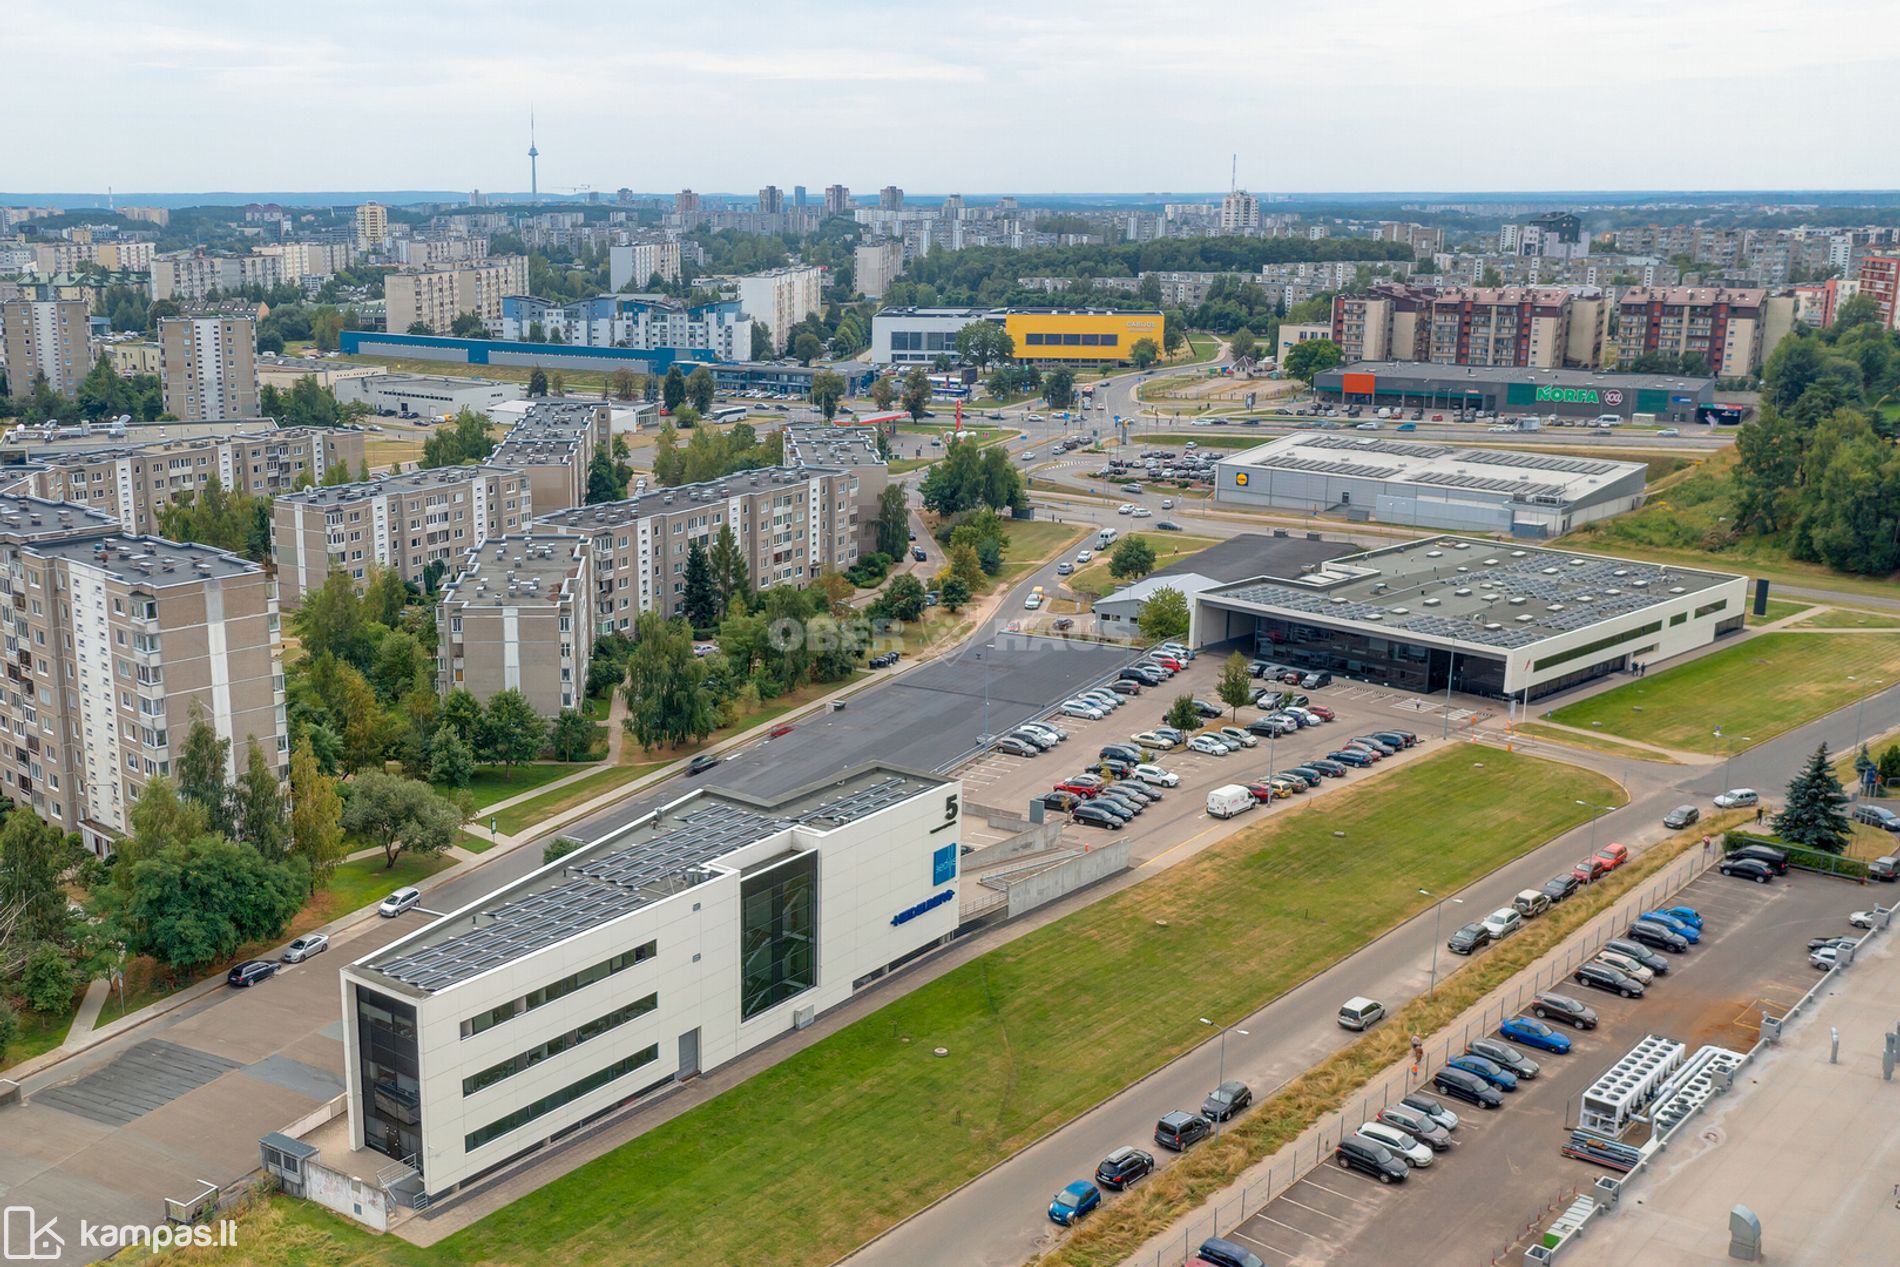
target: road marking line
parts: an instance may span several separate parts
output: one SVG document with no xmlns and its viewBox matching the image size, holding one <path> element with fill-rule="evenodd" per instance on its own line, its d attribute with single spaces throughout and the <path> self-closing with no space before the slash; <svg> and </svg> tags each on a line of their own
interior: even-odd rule
<svg viewBox="0 0 1900 1267">
<path fill-rule="evenodd" d="M 1318 1239 L 1316 1234 L 1305 1232 L 1304 1230 L 1262 1213 L 1252 1216 L 1259 1220 L 1269 1222 L 1293 1232 L 1297 1235 L 1311 1239 Z"/>
<path fill-rule="evenodd" d="M 1307 1176 L 1302 1182 L 1326 1192 L 1359 1205 L 1366 1204 L 1358 1199 L 1347 1194 L 1327 1187 L 1318 1183 Z"/>
<path fill-rule="evenodd" d="M 1295 1200 L 1288 1196 L 1283 1195 L 1280 1199 L 1286 1203 L 1311 1212 L 1335 1222 L 1343 1222 L 1343 1219 Z"/>
<path fill-rule="evenodd" d="M 1243 1232 L 1236 1228 L 1229 1234 L 1258 1245 L 1284 1257 L 1290 1257 L 1287 1251 L 1282 1250 L 1264 1241 Z"/>
</svg>

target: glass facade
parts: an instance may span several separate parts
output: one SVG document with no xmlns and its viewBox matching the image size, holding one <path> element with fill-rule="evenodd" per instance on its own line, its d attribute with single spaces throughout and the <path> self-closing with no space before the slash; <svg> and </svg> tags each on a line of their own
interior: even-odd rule
<svg viewBox="0 0 1900 1267">
<path fill-rule="evenodd" d="M 741 1016 L 744 1021 L 816 985 L 817 854 L 812 850 L 764 866 L 741 878 Z"/>
<path fill-rule="evenodd" d="M 365 1146 L 400 1160 L 415 1158 L 420 1167 L 421 1150 L 416 1015 L 414 1006 L 357 986 L 355 1020 L 362 1096 Z"/>
<path fill-rule="evenodd" d="M 1270 617 L 1256 617 L 1256 654 L 1261 658 L 1299 668 L 1328 671 L 1420 694 L 1444 691 L 1449 680 L 1454 692 L 1503 697 L 1505 661 L 1462 649 L 1457 652 L 1359 632 Z"/>
</svg>

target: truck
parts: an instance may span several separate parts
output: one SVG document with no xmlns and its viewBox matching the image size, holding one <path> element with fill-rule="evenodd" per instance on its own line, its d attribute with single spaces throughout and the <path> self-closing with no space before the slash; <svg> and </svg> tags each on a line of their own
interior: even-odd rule
<svg viewBox="0 0 1900 1267">
<path fill-rule="evenodd" d="M 1206 810 L 1210 816 L 1223 819 L 1230 818 L 1251 808 L 1255 803 L 1252 793 L 1244 786 L 1229 784 L 1212 789 L 1207 793 Z"/>
</svg>

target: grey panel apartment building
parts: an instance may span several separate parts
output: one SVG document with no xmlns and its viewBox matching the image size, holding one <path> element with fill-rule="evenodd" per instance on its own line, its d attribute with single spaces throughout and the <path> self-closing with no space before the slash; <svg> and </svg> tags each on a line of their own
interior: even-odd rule
<svg viewBox="0 0 1900 1267">
<path fill-rule="evenodd" d="M 879 428 L 872 426 L 811 425 L 786 427 L 783 431 L 784 459 L 788 466 L 850 471 L 855 478 L 855 504 L 850 517 L 858 555 L 875 552 L 880 499 L 888 484 L 888 465 L 878 445 Z"/>
<path fill-rule="evenodd" d="M 52 390 L 70 395 L 90 369 L 88 310 L 84 300 L 46 300 L 12 299 L 0 304 L 0 364 L 7 369 L 9 393 L 18 398 L 31 395 L 36 377 L 43 374 Z"/>
<path fill-rule="evenodd" d="M 288 763 L 282 676 L 275 653 L 278 619 L 273 585 L 260 566 L 223 551 L 146 536 L 124 536 L 106 511 L 24 496 L 0 496 L 0 637 L 5 643 L 5 678 L 0 684 L 0 722 L 12 737 L 0 746 L 0 791 L 67 831 L 82 833 L 88 847 L 102 856 L 127 829 L 127 814 L 151 776 L 168 775 L 196 708 L 232 746 L 232 774 L 254 736 L 281 775 Z"/>
<path fill-rule="evenodd" d="M 693 542 L 709 550 L 723 527 L 731 526 L 755 588 L 808 581 L 822 571 L 847 569 L 858 556 L 860 476 L 849 470 L 776 467 L 738 473 L 706 483 L 657 490 L 623 501 L 564 509 L 535 517 L 535 530 L 575 535 L 592 541 L 595 627 L 601 632 L 630 630 L 641 612 L 656 611 L 671 618 L 683 613 L 686 561 Z"/>
<path fill-rule="evenodd" d="M 612 409 L 607 403 L 537 402 L 512 427 L 489 459 L 490 464 L 520 470 L 528 475 L 533 505 L 541 513 L 584 504 L 589 465 L 597 449 L 611 452 Z"/>
<path fill-rule="evenodd" d="M 259 411 L 259 382 L 255 356 L 256 322 L 249 317 L 182 317 L 162 319 L 158 322 L 163 401 L 166 411 L 180 418 L 219 420 L 255 417 Z"/>
<path fill-rule="evenodd" d="M 322 588 L 333 570 L 346 570 L 361 591 L 370 567 L 394 569 L 405 581 L 422 584 L 431 565 L 446 574 L 483 540 L 521 531 L 530 518 L 529 476 L 521 472 L 491 465 L 437 468 L 344 485 L 306 489 L 278 496 L 272 505 L 272 548 L 285 609 L 300 608 L 305 594 Z"/>
<path fill-rule="evenodd" d="M 579 706 L 595 636 L 588 609 L 592 583 L 591 543 L 583 538 L 546 532 L 529 532 L 493 538 L 468 553 L 457 576 L 444 590 L 438 605 L 439 669 L 441 690 L 466 689 L 483 702 L 504 689 L 520 690 L 537 712 L 546 717 Z"/>
</svg>

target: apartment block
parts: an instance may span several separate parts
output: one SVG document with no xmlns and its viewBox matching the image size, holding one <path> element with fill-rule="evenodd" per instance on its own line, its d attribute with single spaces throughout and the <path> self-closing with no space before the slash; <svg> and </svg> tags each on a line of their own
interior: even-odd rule
<svg viewBox="0 0 1900 1267">
<path fill-rule="evenodd" d="M 381 251 L 387 242 L 388 234 L 387 208 L 378 203 L 370 202 L 357 206 L 355 213 L 356 237 L 359 247 L 370 252 Z"/>
<path fill-rule="evenodd" d="M 846 569 L 858 557 L 861 479 L 849 470 L 775 467 L 737 473 L 715 481 L 651 491 L 626 500 L 536 514 L 536 532 L 569 534 L 591 541 L 593 572 L 593 618 L 600 633 L 629 630 L 642 612 L 655 611 L 672 618 L 684 612 L 685 566 L 692 543 L 710 551 L 722 528 L 731 526 L 754 588 L 807 581 L 825 571 Z"/>
<path fill-rule="evenodd" d="M 824 211 L 827 216 L 839 216 L 850 215 L 853 205 L 849 188 L 841 184 L 834 184 L 826 187 L 824 194 Z"/>
<path fill-rule="evenodd" d="M 219 254 L 193 252 L 153 256 L 150 262 L 150 289 L 153 300 L 200 301 L 215 292 L 226 295 L 239 292 L 253 286 L 268 288 L 278 285 L 286 279 L 283 259 L 277 255 L 259 254 Z"/>
<path fill-rule="evenodd" d="M 440 335 L 450 334 L 455 318 L 465 313 L 475 313 L 491 336 L 501 331 L 503 297 L 528 293 L 527 262 L 524 256 L 501 256 L 478 262 L 447 267 L 406 270 L 390 274 L 385 279 L 386 330 L 403 334 L 419 323 Z"/>
<path fill-rule="evenodd" d="M 1262 226 L 1258 199 L 1243 190 L 1234 190 L 1222 198 L 1219 214 L 1219 231 L 1223 236 L 1257 234 Z"/>
<path fill-rule="evenodd" d="M 394 238 L 389 243 L 389 254 L 401 265 L 414 267 L 431 267 L 483 260 L 489 256 L 489 239 L 484 236 L 419 237 Z"/>
<path fill-rule="evenodd" d="M 888 465 L 878 446 L 878 426 L 787 425 L 782 431 L 784 463 L 790 467 L 848 472 L 853 503 L 842 515 L 842 523 L 823 525 L 828 540 L 834 531 L 850 533 L 850 540 L 827 566 L 840 568 L 849 566 L 851 558 L 875 552 L 880 499 L 888 483 Z"/>
<path fill-rule="evenodd" d="M 682 269 L 681 247 L 679 240 L 660 237 L 637 240 L 609 246 L 609 289 L 619 293 L 630 286 L 645 288 L 656 274 L 665 282 L 679 281 Z"/>
<path fill-rule="evenodd" d="M 1347 360 L 1429 361 L 1444 364 L 1538 368 L 1590 368 L 1602 365 L 1609 307 L 1602 291 L 1593 287 L 1555 287 L 1439 288 L 1394 282 L 1375 284 L 1363 292 L 1335 296 L 1332 336 Z"/>
<path fill-rule="evenodd" d="M 587 606 L 592 586 L 591 546 L 588 540 L 568 535 L 532 531 L 493 538 L 467 554 L 454 580 L 446 586 L 438 603 L 439 669 L 442 691 L 464 688 L 483 701 L 506 689 L 520 690 L 537 712 L 547 717 L 579 705 L 595 637 Z"/>
<path fill-rule="evenodd" d="M 214 317 L 163 318 L 158 322 L 163 400 L 166 411 L 180 418 L 218 420 L 255 417 L 259 409 L 259 388 L 255 357 L 256 323 L 252 318 Z"/>
<path fill-rule="evenodd" d="M 321 588 L 334 570 L 346 570 L 361 590 L 371 566 L 395 570 L 403 580 L 422 585 L 432 564 L 445 573 L 485 540 L 521 531 L 531 518 L 528 475 L 492 464 L 437 468 L 342 485 L 306 489 L 277 496 L 272 503 L 272 548 L 284 608 L 300 608 L 304 594 Z"/>
<path fill-rule="evenodd" d="M 157 531 L 157 511 L 182 496 L 201 493 L 215 474 L 223 488 L 262 497 L 286 493 L 306 470 L 318 482 L 336 465 L 358 470 L 363 460 L 364 432 L 351 428 L 270 428 L 252 433 L 193 437 L 148 444 L 117 444 L 108 447 L 35 451 L 34 492 L 49 498 L 83 505 L 110 515 L 132 532 L 145 535 Z"/>
<path fill-rule="evenodd" d="M 300 241 L 268 244 L 257 247 L 257 255 L 278 257 L 283 280 L 297 282 L 320 281 L 350 267 L 355 261 L 357 252 L 353 241 Z"/>
<path fill-rule="evenodd" d="M 628 348 L 647 351 L 673 348 L 682 360 L 748 360 L 751 348 L 751 323 L 737 300 L 722 300 L 689 306 L 667 296 L 610 294 L 562 303 L 519 294 L 504 298 L 501 336 L 504 340 L 559 339 L 568 346 Z"/>
<path fill-rule="evenodd" d="M 87 305 L 80 300 L 39 300 L 13 299 L 0 304 L 0 363 L 7 371 L 8 389 L 16 398 L 31 394 L 36 376 L 44 375 L 51 389 L 70 396 L 89 370 L 89 333 Z"/>
<path fill-rule="evenodd" d="M 897 240 L 883 239 L 861 244 L 854 251 L 854 278 L 857 290 L 869 298 L 881 298 L 902 273 L 904 266 L 903 243 Z"/>
<path fill-rule="evenodd" d="M 528 476 L 531 502 L 538 514 L 584 503 L 589 466 L 596 450 L 612 451 L 612 411 L 608 405 L 564 402 L 536 402 L 513 425 L 489 459 L 491 465 L 519 470 Z"/>
<path fill-rule="evenodd" d="M 816 266 L 788 266 L 742 277 L 737 280 L 738 297 L 743 311 L 754 321 L 767 322 L 775 349 L 788 347 L 790 329 L 808 316 L 821 311 L 824 270 Z"/>
<path fill-rule="evenodd" d="M 1900 255 L 1868 255 L 1862 259 L 1858 273 L 1857 293 L 1869 295 L 1874 302 L 1881 327 L 1885 329 L 1900 328 Z"/>
<path fill-rule="evenodd" d="M 1429 348 L 1429 311 L 1436 292 L 1429 288 L 1394 283 L 1373 285 L 1364 293 L 1336 295 L 1333 302 L 1333 338 L 1348 363 L 1360 360 L 1426 360 Z"/>
<path fill-rule="evenodd" d="M 1619 302 L 1618 362 L 1626 367 L 1647 353 L 1703 356 L 1709 374 L 1718 377 L 1745 377 L 1760 367 L 1764 354 L 1765 290 L 1758 288 L 1691 287 L 1638 288 L 1624 292 Z M 1792 312 L 1792 296 L 1785 301 Z"/>
<path fill-rule="evenodd" d="M 228 774 L 234 775 L 254 736 L 282 776 L 289 764 L 282 675 L 275 656 L 278 621 L 274 590 L 262 567 L 221 550 L 124 534 L 109 513 L 26 496 L 0 496 L 0 638 L 5 646 L 5 678 L 0 683 L 0 717 L 10 737 L 0 744 L 0 791 L 67 831 L 78 832 L 96 854 L 105 855 L 128 827 L 128 812 L 152 776 L 168 775 L 195 709 L 233 746 Z"/>
</svg>

